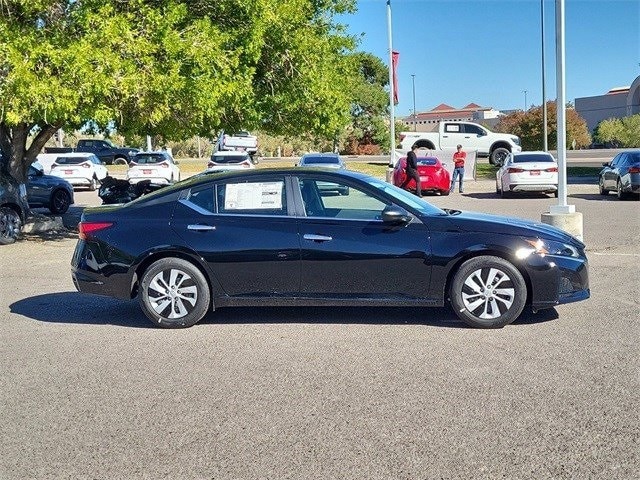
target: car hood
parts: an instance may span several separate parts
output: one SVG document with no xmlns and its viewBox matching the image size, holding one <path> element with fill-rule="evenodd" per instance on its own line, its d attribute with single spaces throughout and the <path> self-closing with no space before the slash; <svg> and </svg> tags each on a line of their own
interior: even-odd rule
<svg viewBox="0 0 640 480">
<path fill-rule="evenodd" d="M 568 233 L 553 226 L 532 220 L 467 211 L 463 212 L 455 210 L 444 210 L 449 214 L 446 218 L 448 222 L 449 229 L 453 226 L 463 231 L 501 234 L 510 235 L 519 235 L 527 237 L 531 236 L 563 242 L 577 244 L 584 247 L 582 242 Z"/>
</svg>

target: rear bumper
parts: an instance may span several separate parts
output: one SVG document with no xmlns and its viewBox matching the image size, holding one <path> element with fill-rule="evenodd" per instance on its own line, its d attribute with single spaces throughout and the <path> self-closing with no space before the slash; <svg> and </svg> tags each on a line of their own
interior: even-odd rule
<svg viewBox="0 0 640 480">
<path fill-rule="evenodd" d="M 509 190 L 513 192 L 554 192 L 558 190 L 557 184 L 514 184 L 509 186 Z"/>
<path fill-rule="evenodd" d="M 147 180 L 151 181 L 151 183 L 156 184 L 168 185 L 171 183 L 170 182 L 167 178 L 163 177 L 141 176 L 143 177 L 134 177 L 126 179 L 128 180 L 130 184 L 136 184 L 142 181 L 146 181 Z"/>
</svg>

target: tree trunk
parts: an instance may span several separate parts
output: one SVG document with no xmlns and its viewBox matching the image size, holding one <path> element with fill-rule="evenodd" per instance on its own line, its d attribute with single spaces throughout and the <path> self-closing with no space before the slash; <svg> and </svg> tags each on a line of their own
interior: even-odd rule
<svg viewBox="0 0 640 480">
<path fill-rule="evenodd" d="M 58 128 L 58 126 L 48 124 L 41 127 L 36 135 L 27 149 L 27 142 L 29 138 L 29 134 L 33 129 L 35 125 L 23 123 L 13 126 L 8 126 L 4 123 L 0 123 L 0 148 L 1 154 L 0 169 L 2 173 L 10 175 L 20 183 L 26 183 L 29 166 L 35 161 L 37 156 L 40 152 L 48 140 L 54 135 Z"/>
</svg>

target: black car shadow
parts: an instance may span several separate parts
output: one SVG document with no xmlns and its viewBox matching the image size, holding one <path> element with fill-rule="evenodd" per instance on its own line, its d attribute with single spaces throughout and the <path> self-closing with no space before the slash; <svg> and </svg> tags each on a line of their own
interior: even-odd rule
<svg viewBox="0 0 640 480">
<path fill-rule="evenodd" d="M 575 194 L 567 195 L 571 198 L 574 198 L 593 201 L 613 201 L 620 202 L 618 201 L 640 200 L 640 196 L 633 197 L 629 197 L 623 200 L 619 200 L 613 191 L 610 195 L 600 195 L 599 193 L 587 194 Z"/>
<path fill-rule="evenodd" d="M 300 307 L 226 307 L 207 314 L 200 324 L 293 324 L 297 323 L 312 324 L 410 325 L 420 325 L 450 328 L 470 328 L 458 319 L 450 307 L 419 308 L 403 307 L 320 307 L 311 309 Z M 135 328 L 155 328 L 142 312 L 136 300 L 125 301 L 94 295 L 87 295 L 77 292 L 62 292 L 34 296 L 18 301 L 10 305 L 11 312 L 42 322 L 70 324 L 99 325 L 111 325 Z M 527 325 L 545 322 L 559 318 L 556 309 L 543 310 L 534 315 L 528 307 L 513 325 Z"/>
</svg>

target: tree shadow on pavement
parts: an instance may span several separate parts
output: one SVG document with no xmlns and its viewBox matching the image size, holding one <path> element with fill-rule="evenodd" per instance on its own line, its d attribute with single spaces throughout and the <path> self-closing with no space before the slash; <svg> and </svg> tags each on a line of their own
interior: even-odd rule
<svg viewBox="0 0 640 480">
<path fill-rule="evenodd" d="M 296 324 L 346 324 L 379 325 L 422 325 L 449 328 L 470 328 L 458 319 L 450 307 L 314 307 L 226 307 L 207 314 L 200 324 Z M 136 300 L 125 301 L 96 295 L 88 295 L 77 292 L 62 292 L 34 296 L 18 301 L 10 305 L 10 312 L 43 322 L 71 324 L 98 325 L 111 325 L 138 328 L 155 328 L 142 312 Z M 530 309 L 525 309 L 514 325 L 529 325 L 557 319 L 558 315 L 556 309 L 549 309 L 533 314 Z"/>
</svg>

